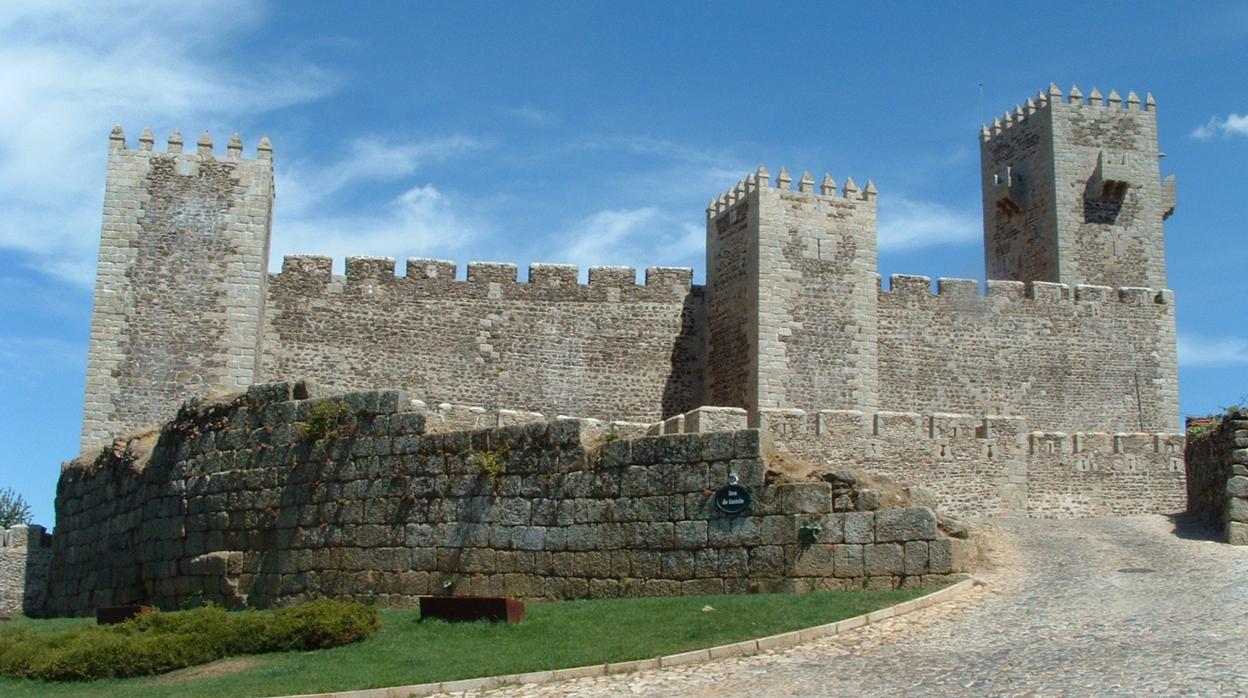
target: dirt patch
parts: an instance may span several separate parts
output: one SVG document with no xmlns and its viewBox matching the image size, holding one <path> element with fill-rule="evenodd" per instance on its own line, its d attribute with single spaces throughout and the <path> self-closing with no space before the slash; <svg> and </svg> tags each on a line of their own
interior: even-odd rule
<svg viewBox="0 0 1248 698">
<path fill-rule="evenodd" d="M 203 665 L 174 672 L 155 678 L 152 683 L 159 685 L 175 684 L 230 675 L 251 669 L 261 664 L 261 659 L 253 657 L 237 657 L 223 659 Z"/>
</svg>

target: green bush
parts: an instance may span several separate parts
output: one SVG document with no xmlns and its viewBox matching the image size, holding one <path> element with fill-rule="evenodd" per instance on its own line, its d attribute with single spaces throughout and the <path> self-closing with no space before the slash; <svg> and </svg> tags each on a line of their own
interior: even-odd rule
<svg viewBox="0 0 1248 698">
<path fill-rule="evenodd" d="M 114 626 L 87 625 L 56 633 L 33 633 L 23 630 L 0 632 L 0 674 L 22 678 L 53 680 L 86 680 L 109 677 L 130 677 L 157 674 L 234 655 L 328 648 L 364 639 L 379 626 L 376 607 L 332 601 L 318 601 L 273 611 L 248 611 L 230 614 L 217 606 L 179 612 L 146 614 Z"/>
<path fill-rule="evenodd" d="M 347 421 L 348 415 L 348 407 L 344 402 L 336 400 L 322 400 L 313 405 L 311 412 L 304 427 L 305 437 L 312 441 L 318 441 L 324 439 L 334 439 L 340 436 L 348 436 L 353 431 Z"/>
</svg>

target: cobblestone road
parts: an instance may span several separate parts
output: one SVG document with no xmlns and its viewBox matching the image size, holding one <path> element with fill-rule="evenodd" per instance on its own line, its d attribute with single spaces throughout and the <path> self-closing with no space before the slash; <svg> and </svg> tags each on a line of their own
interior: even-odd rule
<svg viewBox="0 0 1248 698">
<path fill-rule="evenodd" d="M 976 576 L 984 583 L 955 601 L 834 637 L 783 650 L 691 666 L 533 686 L 512 687 L 485 693 L 490 697 L 655 696 L 986 695 L 997 696 L 1248 695 L 1248 547 L 1234 547 L 1177 533 L 1167 518 L 1144 516 L 1064 521 L 998 520 L 993 553 L 994 567 Z"/>
</svg>

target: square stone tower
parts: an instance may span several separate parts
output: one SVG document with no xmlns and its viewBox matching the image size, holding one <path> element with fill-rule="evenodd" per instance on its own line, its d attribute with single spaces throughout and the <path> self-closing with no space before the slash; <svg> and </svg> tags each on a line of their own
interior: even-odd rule
<svg viewBox="0 0 1248 698">
<path fill-rule="evenodd" d="M 790 175 L 782 168 L 772 188 L 768 171 L 762 167 L 732 190 L 712 202 L 707 211 L 707 320 L 709 329 L 707 404 L 745 408 L 754 416 L 758 408 L 871 409 L 878 406 L 877 315 L 879 280 L 876 265 L 876 188 L 870 180 L 862 190 L 849 178 L 840 192 L 829 175 L 817 186 L 808 172 L 803 175 L 794 191 Z"/>
<path fill-rule="evenodd" d="M 120 125 L 111 133 L 81 441 L 84 450 L 127 430 L 167 420 L 185 399 L 246 387 L 258 379 L 274 186 L 271 146 L 266 138 L 259 143 L 256 160 L 242 158 L 242 144 L 237 135 L 230 140 L 224 159 L 214 158 L 208 133 L 198 140 L 195 153 L 182 153 L 183 139 L 176 130 L 169 138 L 167 152 L 155 153 L 150 129 L 140 135 L 138 151 L 128 149 Z"/>
<path fill-rule="evenodd" d="M 1161 289 L 1166 287 L 1163 222 L 1175 208 L 1175 179 L 1161 182 L 1155 104 L 1150 93 L 1143 102 L 1131 91 L 1124 102 L 1115 90 L 1105 97 L 1094 88 L 1086 100 L 1077 87 L 1071 89 L 1068 102 L 1055 85 L 981 130 L 981 170 L 983 186 L 985 260 L 987 279 L 1052 282 Z"/>
</svg>

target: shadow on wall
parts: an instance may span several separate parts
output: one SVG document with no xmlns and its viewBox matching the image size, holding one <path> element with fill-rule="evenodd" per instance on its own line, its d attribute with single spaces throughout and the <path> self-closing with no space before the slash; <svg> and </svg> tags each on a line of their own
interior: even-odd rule
<svg viewBox="0 0 1248 698">
<path fill-rule="evenodd" d="M 44 527 L 36 525 L 18 525 L 5 529 L 0 529 L 0 614 L 11 615 L 22 613 L 29 615 L 38 615 L 45 605 L 52 548 L 52 537 Z"/>
<path fill-rule="evenodd" d="M 664 386 L 660 418 L 665 419 L 687 412 L 703 405 L 706 363 L 705 349 L 706 341 L 703 330 L 706 326 L 702 287 L 693 286 L 685 297 L 681 314 L 681 332 L 674 340 L 670 357 L 672 369 Z M 696 370 L 688 369 L 696 366 Z"/>
</svg>

